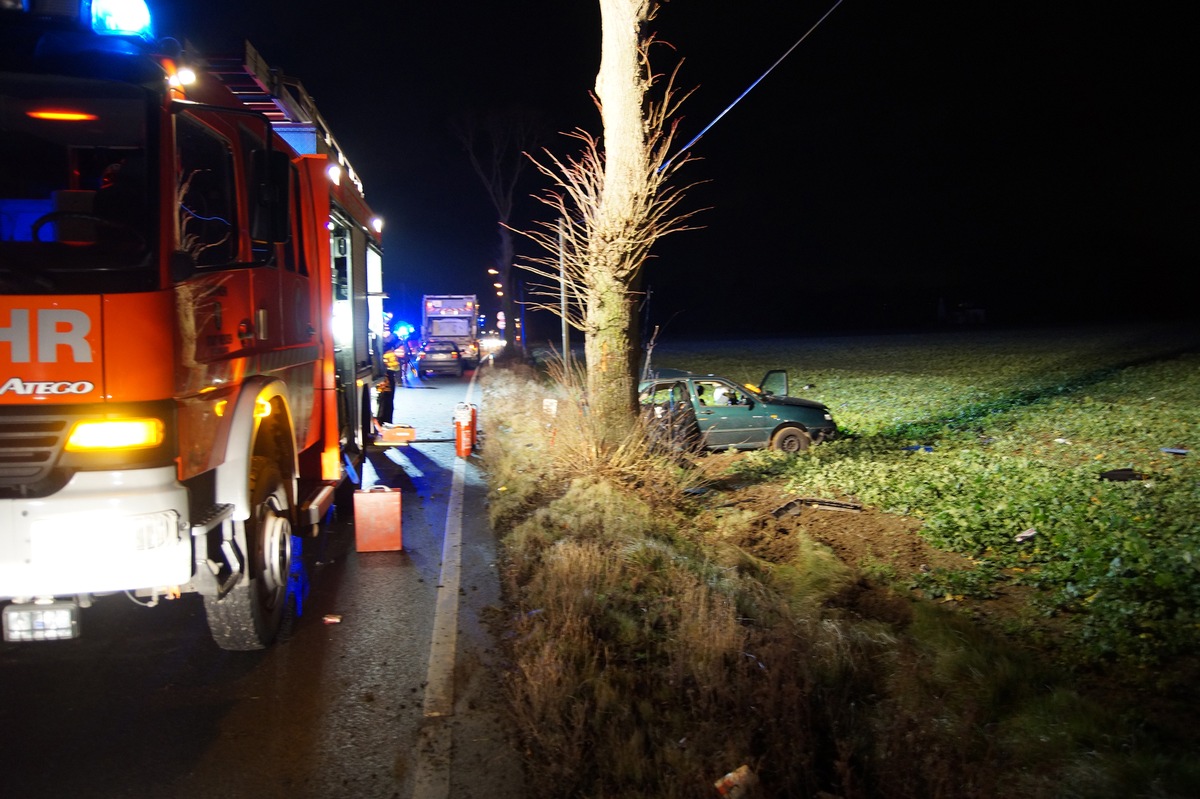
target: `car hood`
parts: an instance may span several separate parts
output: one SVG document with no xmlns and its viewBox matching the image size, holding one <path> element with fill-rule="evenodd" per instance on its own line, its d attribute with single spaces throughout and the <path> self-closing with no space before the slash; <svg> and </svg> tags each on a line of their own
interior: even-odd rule
<svg viewBox="0 0 1200 799">
<path fill-rule="evenodd" d="M 786 396 L 773 396 L 760 395 L 758 398 L 765 404 L 795 406 L 806 407 L 818 410 L 827 411 L 827 406 L 819 402 L 802 398 Z"/>
</svg>

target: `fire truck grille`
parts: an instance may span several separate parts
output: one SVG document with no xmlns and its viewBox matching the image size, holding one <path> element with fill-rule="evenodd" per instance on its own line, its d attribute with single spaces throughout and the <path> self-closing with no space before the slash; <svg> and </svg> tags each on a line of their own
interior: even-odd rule
<svg viewBox="0 0 1200 799">
<path fill-rule="evenodd" d="M 46 477 L 54 466 L 63 444 L 63 439 L 69 427 L 69 419 L 61 416 L 37 415 L 6 416 L 0 417 L 0 486 L 13 486 L 36 482 Z"/>
</svg>

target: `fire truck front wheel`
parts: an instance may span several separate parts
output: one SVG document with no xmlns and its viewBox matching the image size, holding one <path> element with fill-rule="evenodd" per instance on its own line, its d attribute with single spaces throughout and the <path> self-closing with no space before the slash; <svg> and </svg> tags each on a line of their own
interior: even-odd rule
<svg viewBox="0 0 1200 799">
<path fill-rule="evenodd" d="M 251 515 L 244 523 L 248 572 L 231 591 L 221 598 L 205 597 L 209 629 L 214 640 L 222 649 L 240 651 L 263 649 L 272 643 L 280 631 L 288 601 L 288 579 L 291 562 L 291 530 L 288 495 L 278 466 L 268 458 L 253 457 L 250 478 Z"/>
</svg>

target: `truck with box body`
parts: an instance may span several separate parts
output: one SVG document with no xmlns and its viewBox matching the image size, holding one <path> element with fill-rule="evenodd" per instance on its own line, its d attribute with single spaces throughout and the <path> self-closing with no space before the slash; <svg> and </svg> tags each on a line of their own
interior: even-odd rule
<svg viewBox="0 0 1200 799">
<path fill-rule="evenodd" d="M 468 367 L 477 366 L 479 361 L 478 322 L 479 307 L 476 295 L 424 295 L 422 303 L 422 322 L 421 335 L 424 342 L 439 340 L 455 342 L 462 356 L 464 365 Z"/>
</svg>

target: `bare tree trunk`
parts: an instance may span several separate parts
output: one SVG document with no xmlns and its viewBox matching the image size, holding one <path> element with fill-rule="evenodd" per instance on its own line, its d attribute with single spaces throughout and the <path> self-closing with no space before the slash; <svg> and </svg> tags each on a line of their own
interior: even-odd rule
<svg viewBox="0 0 1200 799">
<path fill-rule="evenodd" d="M 602 55 L 594 93 L 603 123 L 603 141 L 580 128 L 568 134 L 584 144 L 580 155 L 561 159 L 544 150 L 545 162 L 534 161 L 540 172 L 556 185 L 539 199 L 556 213 L 554 223 L 539 222 L 525 234 L 548 255 L 526 259 L 520 266 L 546 282 L 533 285 L 534 307 L 560 315 L 585 335 L 587 401 L 597 446 L 602 447 L 622 441 L 636 420 L 637 305 L 641 297 L 642 271 L 654 242 L 668 234 L 692 229 L 688 221 L 695 214 L 678 208 L 687 188 L 667 182 L 690 158 L 685 154 L 669 159 L 676 126 L 671 120 L 682 98 L 675 93 L 673 73 L 663 88 L 661 101 L 649 101 L 654 80 L 647 58 L 655 37 L 645 30 L 657 11 L 655 0 L 600 0 L 602 23 Z"/>
<path fill-rule="evenodd" d="M 644 107 L 649 85 L 642 50 L 642 27 L 652 15 L 650 0 L 600 0 L 602 19 L 602 55 L 595 88 L 603 121 L 605 154 L 603 188 L 588 250 L 596 278 L 586 293 L 586 341 L 588 402 L 601 434 L 607 439 L 624 434 L 635 414 L 636 385 L 631 343 L 633 303 L 629 285 L 641 267 L 642 254 L 630 241 L 645 216 L 650 188 L 646 177 L 650 170 Z"/>
<path fill-rule="evenodd" d="M 587 395 L 590 412 L 596 420 L 602 437 L 611 441 L 617 440 L 627 432 L 633 416 L 636 391 L 635 369 L 631 359 L 631 311 L 624 284 L 614 280 L 597 280 L 593 289 L 594 293 L 586 308 L 586 322 L 585 353 L 587 364 Z"/>
</svg>

